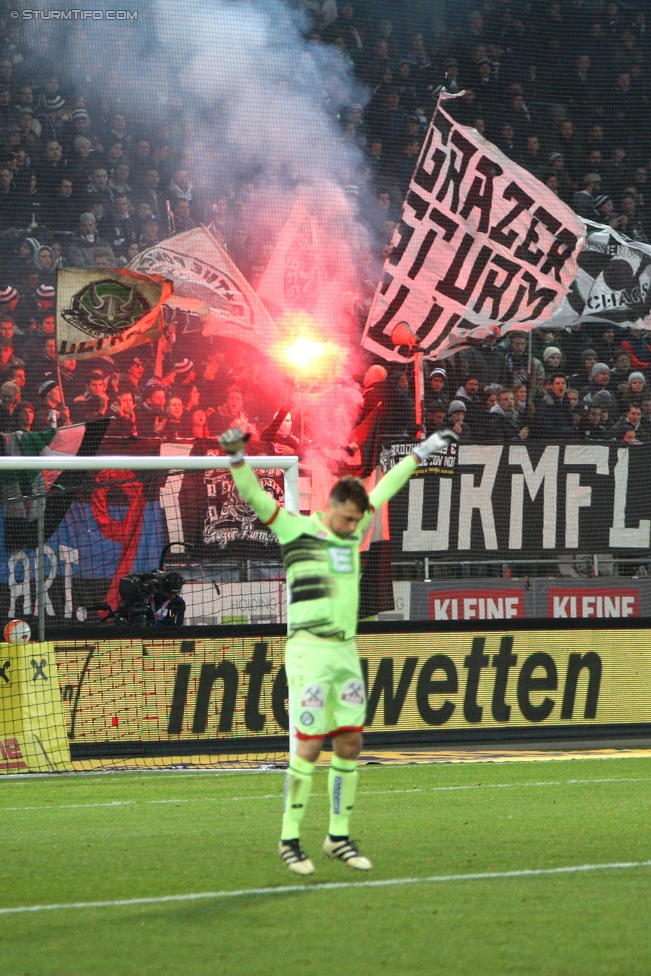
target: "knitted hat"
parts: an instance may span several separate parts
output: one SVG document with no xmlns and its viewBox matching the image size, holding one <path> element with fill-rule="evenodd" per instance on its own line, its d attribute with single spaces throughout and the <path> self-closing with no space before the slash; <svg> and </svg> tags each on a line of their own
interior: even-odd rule
<svg viewBox="0 0 651 976">
<path fill-rule="evenodd" d="M 586 184 L 593 182 L 602 183 L 601 176 L 595 172 L 590 172 L 584 176 L 584 184 L 588 185 Z"/>
<path fill-rule="evenodd" d="M 18 292 L 12 285 L 8 285 L 0 289 L 0 305 L 8 304 L 18 297 Z"/>
<path fill-rule="evenodd" d="M 72 110 L 71 117 L 73 121 L 80 119 L 87 119 L 89 118 L 88 114 L 85 109 L 79 109 Z"/>
<path fill-rule="evenodd" d="M 48 379 L 38 387 L 38 396 L 45 397 L 54 387 L 58 385 L 56 380 L 52 379 Z"/>
<path fill-rule="evenodd" d="M 613 398 L 611 393 L 607 390 L 600 390 L 592 396 L 591 403 L 594 405 L 600 406 L 607 409 L 611 408 L 613 404 Z"/>
<path fill-rule="evenodd" d="M 593 349 L 588 348 L 581 351 L 581 359 L 582 363 L 585 363 L 586 358 L 591 357 L 597 358 L 597 352 Z"/>
<path fill-rule="evenodd" d="M 190 360 L 186 358 L 179 362 L 174 364 L 174 372 L 178 375 L 184 375 L 190 372 L 194 367 L 194 363 Z"/>
<path fill-rule="evenodd" d="M 594 198 L 594 206 L 598 209 L 611 200 L 611 197 L 606 194 L 601 194 Z"/>
<path fill-rule="evenodd" d="M 47 112 L 56 111 L 65 107 L 65 99 L 61 95 L 57 95 L 50 98 L 45 98 L 44 101 L 45 107 Z"/>
<path fill-rule="evenodd" d="M 543 359 L 546 363 L 550 356 L 555 355 L 562 356 L 562 351 L 557 347 L 553 346 L 549 346 L 544 349 L 543 354 Z"/>
<path fill-rule="evenodd" d="M 54 300 L 55 296 L 55 289 L 52 285 L 46 284 L 40 284 L 36 290 L 37 297 L 43 300 Z"/>
<path fill-rule="evenodd" d="M 606 364 L 602 362 L 598 362 L 592 367 L 591 374 L 591 379 L 593 379 L 600 373 L 604 371 L 610 373 L 610 367 Z"/>
<path fill-rule="evenodd" d="M 454 400 L 449 404 L 448 411 L 448 416 L 457 411 L 461 411 L 466 412 L 466 406 L 463 401 L 459 400 Z"/>
<path fill-rule="evenodd" d="M 429 377 L 430 379 L 436 375 L 441 376 L 445 379 L 447 376 L 446 370 L 440 367 L 435 367 L 431 372 Z"/>
<path fill-rule="evenodd" d="M 635 371 L 630 373 L 627 379 L 627 384 L 630 386 L 632 379 L 642 379 L 646 386 L 646 381 L 642 372 Z"/>
<path fill-rule="evenodd" d="M 549 162 L 550 164 L 554 162 L 556 160 L 560 158 L 564 158 L 562 154 L 558 152 L 552 152 L 549 157 Z"/>
<path fill-rule="evenodd" d="M 85 212 L 80 215 L 79 220 L 80 225 L 87 221 L 91 221 L 96 222 L 96 218 L 91 212 Z"/>
</svg>

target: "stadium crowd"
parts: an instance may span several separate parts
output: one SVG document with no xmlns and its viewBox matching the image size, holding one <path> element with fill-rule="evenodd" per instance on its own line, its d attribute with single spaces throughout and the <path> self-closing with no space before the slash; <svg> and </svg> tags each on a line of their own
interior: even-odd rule
<svg viewBox="0 0 651 976">
<path fill-rule="evenodd" d="M 180 111 L 144 120 L 124 109 L 129 72 L 118 40 L 112 53 L 116 67 L 94 79 L 66 64 L 44 64 L 5 6 L 0 7 L 0 430 L 38 429 L 52 423 L 53 411 L 60 425 L 110 415 L 112 436 L 172 439 L 214 437 L 230 426 L 244 426 L 269 454 L 301 451 L 288 410 L 262 396 L 242 361 L 230 361 L 228 346 L 187 330 L 188 316 L 175 315 L 176 338 L 111 359 L 56 364 L 55 313 L 57 267 L 124 267 L 138 252 L 203 223 L 255 288 L 273 251 L 273 240 L 260 238 L 248 218 L 258 189 L 248 173 L 241 181 L 207 187 L 194 171 L 200 146 L 196 125 Z M 651 130 L 649 123 L 651 32 L 644 2 L 605 3 L 586 0 L 490 0 L 433 4 L 420 0 L 338 3 L 334 0 L 290 0 L 305 13 L 305 35 L 311 44 L 333 46 L 371 91 L 367 104 L 331 104 L 343 145 L 354 142 L 364 160 L 349 180 L 375 245 L 375 280 L 360 282 L 360 295 L 352 311 L 360 334 L 439 90 L 465 93 L 453 107 L 460 121 L 477 129 L 587 219 L 607 224 L 639 243 L 651 240 Z M 428 363 L 425 422 L 428 431 L 452 424 L 465 441 L 579 438 L 634 444 L 651 440 L 651 346 L 644 330 L 578 326 L 559 332 L 491 334 L 471 348 L 439 364 Z M 376 409 L 381 438 L 414 437 L 413 376 L 376 361 L 359 381 L 365 399 L 360 421 Z"/>
</svg>

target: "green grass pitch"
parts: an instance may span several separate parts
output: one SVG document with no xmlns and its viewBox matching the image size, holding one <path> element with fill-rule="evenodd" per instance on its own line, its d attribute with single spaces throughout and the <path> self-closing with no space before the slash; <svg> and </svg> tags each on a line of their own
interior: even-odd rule
<svg viewBox="0 0 651 976">
<path fill-rule="evenodd" d="M 650 813 L 651 759 L 629 759 L 363 768 L 353 833 L 376 865 L 369 877 L 324 859 L 319 852 L 327 823 L 326 770 L 318 770 L 305 822 L 304 844 L 318 867 L 313 878 L 302 882 L 284 868 L 276 854 L 282 773 L 136 773 L 2 781 L 0 785 L 0 908 L 238 891 L 236 896 L 0 914 L 0 973 L 4 976 L 356 976 L 507 976 L 649 976 L 651 969 L 651 865 Z M 507 876 L 506 872 L 574 867 L 592 865 L 596 870 Z M 372 880 L 431 879 L 383 886 L 354 885 Z M 250 889 L 289 887 L 295 891 L 249 893 Z M 350 887 L 317 887 L 328 882 L 346 882 Z"/>
</svg>

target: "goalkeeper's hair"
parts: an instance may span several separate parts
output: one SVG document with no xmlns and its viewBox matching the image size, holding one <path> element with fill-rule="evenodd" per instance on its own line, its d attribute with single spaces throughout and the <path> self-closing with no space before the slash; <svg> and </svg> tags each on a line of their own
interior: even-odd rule
<svg viewBox="0 0 651 976">
<path fill-rule="evenodd" d="M 346 476 L 339 480 L 333 487 L 329 495 L 330 500 L 338 504 L 343 504 L 348 501 L 353 502 L 361 513 L 366 513 L 370 508 L 370 503 L 368 494 L 361 480 L 352 476 Z"/>
</svg>

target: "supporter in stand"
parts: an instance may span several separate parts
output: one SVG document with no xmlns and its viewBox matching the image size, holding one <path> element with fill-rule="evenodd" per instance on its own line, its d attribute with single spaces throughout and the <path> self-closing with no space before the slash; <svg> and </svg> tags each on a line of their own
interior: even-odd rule
<svg viewBox="0 0 651 976">
<path fill-rule="evenodd" d="M 164 433 L 167 421 L 165 414 L 166 398 L 166 388 L 151 383 L 145 393 L 145 399 L 135 407 L 135 415 L 139 436 L 149 438 L 161 437 Z"/>
<path fill-rule="evenodd" d="M 286 407 L 281 407 L 274 415 L 271 423 L 261 431 L 260 438 L 266 455 L 299 455 L 300 441 L 292 432 L 293 426 L 292 415 Z"/>
<path fill-rule="evenodd" d="M 184 408 L 182 399 L 178 396 L 172 395 L 168 400 L 166 406 L 166 422 L 163 434 L 163 439 L 167 441 L 180 439 L 184 436 L 183 427 Z"/>
<path fill-rule="evenodd" d="M 526 440 L 529 435 L 529 427 L 521 425 L 519 413 L 515 410 L 513 393 L 509 390 L 502 390 L 497 397 L 497 402 L 490 410 L 487 434 L 491 441 L 507 443 L 515 443 Z"/>
<path fill-rule="evenodd" d="M 635 370 L 645 373 L 648 368 L 651 361 L 651 347 L 648 341 L 648 336 L 646 330 L 637 326 L 630 326 L 628 335 L 621 343 L 621 348 L 627 351 L 630 356 L 631 367 Z"/>
<path fill-rule="evenodd" d="M 592 367 L 589 385 L 580 390 L 580 395 L 584 402 L 590 403 L 594 397 L 595 394 L 602 390 L 606 390 L 610 383 L 611 377 L 611 373 L 607 364 L 598 362 Z"/>
<path fill-rule="evenodd" d="M 448 423 L 459 436 L 462 442 L 467 442 L 471 440 L 472 432 L 470 426 L 465 422 L 466 410 L 466 405 L 464 401 L 455 399 L 449 405 L 447 413 L 447 417 Z"/>
<path fill-rule="evenodd" d="M 112 266 L 116 266 L 116 259 L 108 242 L 100 238 L 97 232 L 97 223 L 93 213 L 85 212 L 79 217 L 79 232 L 74 238 L 69 250 L 69 260 L 71 265 L 75 267 L 88 268 L 94 268 L 96 257 L 95 253 L 97 248 L 106 249 Z"/>
<path fill-rule="evenodd" d="M 520 423 L 524 426 L 530 426 L 532 422 L 535 411 L 535 406 L 533 400 L 529 398 L 527 385 L 524 383 L 518 383 L 513 386 L 512 390 L 514 399 L 514 408 L 520 416 Z"/>
<path fill-rule="evenodd" d="M 548 345 L 544 350 L 542 354 L 545 372 L 548 375 L 558 372 L 562 365 L 562 353 L 559 347 Z"/>
<path fill-rule="evenodd" d="M 119 381 L 119 393 L 129 393 L 134 404 L 140 402 L 143 396 L 144 388 L 143 377 L 145 370 L 145 363 L 138 355 L 132 359 L 124 373 L 120 374 Z"/>
<path fill-rule="evenodd" d="M 60 388 L 55 379 L 48 379 L 41 384 L 38 390 L 38 402 L 34 415 L 32 427 L 37 431 L 49 429 L 53 426 L 62 427 L 71 424 L 69 409 L 64 405 Z"/>
<path fill-rule="evenodd" d="M 569 378 L 569 381 L 574 388 L 578 389 L 580 393 L 588 387 L 592 378 L 592 370 L 597 362 L 597 354 L 594 349 L 588 348 L 581 351 L 581 368 Z"/>
<path fill-rule="evenodd" d="M 548 440 L 565 439 L 574 435 L 574 425 L 571 405 L 566 394 L 567 384 L 565 374 L 557 373 L 551 377 L 551 390 L 546 393 L 536 411 L 531 433 L 534 438 Z"/>
<path fill-rule="evenodd" d="M 0 431 L 6 433 L 15 431 L 18 427 L 19 407 L 21 398 L 20 389 L 17 384 L 11 381 L 5 381 L 0 388 Z"/>
<path fill-rule="evenodd" d="M 637 404 L 631 404 L 628 408 L 624 417 L 620 419 L 614 427 L 612 432 L 613 436 L 616 441 L 621 441 L 624 434 L 631 428 L 635 434 L 635 440 L 640 443 L 649 441 L 649 435 L 645 425 L 642 424 L 642 410 Z"/>
<path fill-rule="evenodd" d="M 117 395 L 110 408 L 112 420 L 108 430 L 108 435 L 112 437 L 127 438 L 133 438 L 138 436 L 138 432 L 137 421 L 134 408 L 134 401 L 132 393 L 128 391 Z"/>
<path fill-rule="evenodd" d="M 640 372 L 634 371 L 629 374 L 627 381 L 627 387 L 624 393 L 623 399 L 624 407 L 627 411 L 629 406 L 634 405 L 641 406 L 642 399 L 647 396 L 649 392 L 644 374 Z"/>
<path fill-rule="evenodd" d="M 530 391 L 534 391 L 541 386 L 545 373 L 543 365 L 537 358 L 532 356 L 530 362 L 527 348 L 528 338 L 525 333 L 513 330 L 508 333 L 509 344 L 505 356 L 505 362 L 509 385 L 521 382 L 526 383 Z"/>
</svg>

